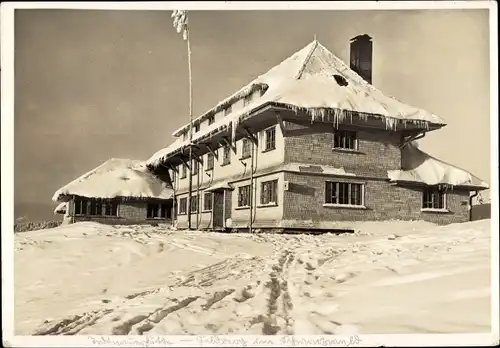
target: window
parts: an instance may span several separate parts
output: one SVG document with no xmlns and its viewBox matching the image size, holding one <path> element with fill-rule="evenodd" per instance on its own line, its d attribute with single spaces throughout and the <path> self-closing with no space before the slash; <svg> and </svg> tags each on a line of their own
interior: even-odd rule
<svg viewBox="0 0 500 348">
<path fill-rule="evenodd" d="M 115 201 L 105 202 L 107 201 L 84 199 L 77 198 L 74 202 L 74 214 L 77 215 L 103 216 L 118 216 L 118 203 Z"/>
<path fill-rule="evenodd" d="M 211 211 L 212 209 L 212 193 L 210 192 L 206 192 L 204 195 L 204 201 L 203 210 L 206 211 Z"/>
<path fill-rule="evenodd" d="M 229 115 L 232 111 L 232 105 L 227 106 L 224 110 L 224 116 L 225 116 Z"/>
<path fill-rule="evenodd" d="M 96 212 L 95 201 L 89 201 L 87 204 L 87 214 L 90 215 L 96 215 Z"/>
<path fill-rule="evenodd" d="M 352 131 L 338 131 L 334 133 L 334 148 L 339 149 L 357 150 L 358 144 L 357 139 L 356 132 Z"/>
<path fill-rule="evenodd" d="M 239 187 L 238 192 L 238 207 L 243 207 L 250 206 L 251 195 L 250 192 L 250 185 L 246 185 L 246 186 Z"/>
<path fill-rule="evenodd" d="M 208 117 L 208 125 L 210 125 L 214 123 L 215 122 L 215 118 L 214 115 L 212 115 Z"/>
<path fill-rule="evenodd" d="M 186 139 L 187 141 L 188 133 L 187 131 L 186 131 L 182 133 L 183 137 L 184 142 Z"/>
<path fill-rule="evenodd" d="M 147 218 L 157 218 L 159 214 L 158 213 L 159 208 L 159 204 L 149 204 L 148 202 L 147 209 Z"/>
<path fill-rule="evenodd" d="M 243 138 L 242 141 L 242 159 L 248 158 L 251 157 L 251 143 L 249 139 L 245 138 Z"/>
<path fill-rule="evenodd" d="M 118 216 L 118 202 L 116 201 L 107 201 L 103 202 L 102 203 L 102 210 L 104 215 L 107 216 Z"/>
<path fill-rule="evenodd" d="M 187 174 L 187 167 L 184 163 L 181 167 L 181 174 L 180 179 L 186 178 Z"/>
<path fill-rule="evenodd" d="M 74 201 L 74 211 L 73 211 L 75 215 L 77 215 L 81 214 L 81 204 L 80 200 L 76 199 Z"/>
<path fill-rule="evenodd" d="M 86 199 L 77 199 L 79 198 L 75 199 L 75 215 L 86 215 L 90 214 L 91 210 L 91 204 L 90 200 Z"/>
<path fill-rule="evenodd" d="M 104 210 L 104 215 L 108 216 L 115 215 L 114 213 L 113 215 L 113 206 L 114 202 L 107 202 L 103 204 L 104 207 L 103 212 Z"/>
<path fill-rule="evenodd" d="M 250 95 L 245 96 L 243 102 L 244 106 L 248 105 L 251 102 L 252 98 L 252 94 L 248 94 Z"/>
<path fill-rule="evenodd" d="M 277 203 L 277 184 L 278 180 L 274 180 L 270 181 L 264 182 L 261 185 L 261 193 L 260 200 L 261 204 L 266 204 Z"/>
<path fill-rule="evenodd" d="M 116 202 L 111 202 L 111 215 L 114 216 L 118 216 L 118 203 Z"/>
<path fill-rule="evenodd" d="M 179 214 L 186 214 L 187 212 L 187 198 L 180 198 L 179 201 Z"/>
<path fill-rule="evenodd" d="M 83 214 L 82 211 L 82 201 L 79 199 L 75 199 L 74 202 L 74 214 L 76 215 Z"/>
<path fill-rule="evenodd" d="M 147 208 L 147 218 L 169 218 L 170 216 L 169 210 L 167 204 L 163 203 L 148 203 Z"/>
<path fill-rule="evenodd" d="M 190 205 L 190 211 L 193 212 L 197 212 L 198 210 L 198 195 L 194 195 L 196 196 L 191 196 Z"/>
<path fill-rule="evenodd" d="M 97 203 L 97 211 L 99 214 L 100 215 L 104 215 L 103 207 L 103 203 L 100 199 Z"/>
<path fill-rule="evenodd" d="M 196 124 L 195 126 L 194 124 L 193 131 L 195 133 L 196 133 L 200 131 L 200 124 Z"/>
<path fill-rule="evenodd" d="M 95 200 L 91 200 L 90 203 L 90 212 L 89 210 L 88 214 L 94 216 L 98 216 L 102 215 L 102 207 L 101 203 Z"/>
<path fill-rule="evenodd" d="M 267 151 L 275 149 L 276 143 L 275 145 L 276 139 L 276 127 L 273 127 L 266 130 L 265 131 L 265 151 Z"/>
<path fill-rule="evenodd" d="M 222 165 L 226 165 L 230 164 L 231 160 L 231 150 L 229 146 L 224 146 L 223 151 L 223 158 Z"/>
<path fill-rule="evenodd" d="M 89 215 L 101 215 L 101 212 L 97 210 L 97 202 L 95 200 L 91 200 L 90 203 L 90 208 Z"/>
<path fill-rule="evenodd" d="M 328 204 L 342 205 L 359 206 L 363 206 L 363 184 L 354 183 L 336 182 L 326 182 L 325 187 L 325 203 Z"/>
<path fill-rule="evenodd" d="M 207 156 L 207 161 L 206 170 L 212 170 L 214 167 L 214 155 L 212 153 L 208 153 Z"/>
<path fill-rule="evenodd" d="M 192 164 L 192 168 L 191 175 L 193 176 L 198 174 L 199 166 L 199 162 L 193 159 Z"/>
<path fill-rule="evenodd" d="M 112 206 L 113 203 L 111 202 L 106 202 L 108 203 L 104 203 L 103 206 L 104 215 L 108 216 L 113 215 L 112 210 L 113 207 Z"/>
<path fill-rule="evenodd" d="M 442 190 L 440 190 L 433 188 L 428 188 L 423 191 L 422 208 L 425 209 L 446 209 L 445 194 Z"/>
</svg>

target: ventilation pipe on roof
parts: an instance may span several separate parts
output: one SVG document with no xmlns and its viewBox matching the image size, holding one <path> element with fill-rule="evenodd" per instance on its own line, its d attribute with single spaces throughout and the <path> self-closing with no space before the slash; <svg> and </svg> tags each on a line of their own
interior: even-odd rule
<svg viewBox="0 0 500 348">
<path fill-rule="evenodd" d="M 474 194 L 469 197 L 469 221 L 472 221 L 472 203 L 473 197 L 474 199 L 477 195 L 478 197 L 479 191 L 476 190 Z"/>
<path fill-rule="evenodd" d="M 355 37 L 350 40 L 350 68 L 354 71 L 370 84 L 372 84 L 372 56 L 373 46 L 372 39 L 368 34 L 363 34 Z"/>
</svg>

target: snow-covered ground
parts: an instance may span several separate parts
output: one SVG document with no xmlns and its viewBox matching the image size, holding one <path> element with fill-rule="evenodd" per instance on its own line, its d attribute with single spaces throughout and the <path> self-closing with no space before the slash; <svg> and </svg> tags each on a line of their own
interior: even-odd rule
<svg viewBox="0 0 500 348">
<path fill-rule="evenodd" d="M 81 223 L 52 229 L 15 234 L 15 334 L 22 334 L 232 334 L 292 334 L 449 333 L 490 331 L 490 219 L 476 222 L 439 227 L 423 222 L 364 223 L 357 225 L 355 234 L 322 235 L 224 234 L 178 231 L 155 227 L 137 226 L 114 227 L 91 223 Z"/>
</svg>

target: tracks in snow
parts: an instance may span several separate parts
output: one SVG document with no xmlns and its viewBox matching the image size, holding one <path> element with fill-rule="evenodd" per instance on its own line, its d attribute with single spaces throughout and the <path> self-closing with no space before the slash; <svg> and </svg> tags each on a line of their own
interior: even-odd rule
<svg viewBox="0 0 500 348">
<path fill-rule="evenodd" d="M 228 320 L 237 320 L 236 308 L 225 314 L 225 309 L 240 305 L 244 306 L 247 301 L 255 296 L 255 289 L 257 285 L 251 281 L 252 273 L 262 267 L 263 260 L 257 257 L 240 257 L 227 259 L 189 273 L 184 277 L 175 281 L 172 285 L 157 289 L 138 292 L 125 296 L 121 302 L 107 304 L 115 307 L 71 316 L 63 319 L 44 323 L 34 334 L 39 335 L 109 334 L 118 335 L 134 334 L 139 335 L 156 332 L 159 326 L 168 326 L 163 324 L 173 316 L 174 320 L 181 324 L 185 318 L 194 317 L 205 318 L 200 323 L 207 334 L 226 329 L 219 326 L 210 325 L 212 321 L 210 317 L 217 313 L 221 313 L 221 317 L 226 316 Z M 191 333 L 188 328 L 180 327 L 183 332 L 170 332 L 164 327 L 159 331 L 166 330 L 171 334 Z"/>
<path fill-rule="evenodd" d="M 39 335 L 108 334 L 116 335 L 179 334 L 220 334 L 243 333 L 272 335 L 299 334 L 337 333 L 342 325 L 332 319 L 336 308 L 332 298 L 325 298 L 322 292 L 318 293 L 318 269 L 332 266 L 329 260 L 337 255 L 322 255 L 328 257 L 323 259 L 316 253 L 315 246 L 295 238 L 291 238 L 284 243 L 278 239 L 270 241 L 274 244 L 275 252 L 267 268 L 263 258 L 242 256 L 229 258 L 200 269 L 188 273 L 165 287 L 134 293 L 125 297 L 122 302 L 106 303 L 115 306 L 74 316 L 46 324 L 34 334 Z"/>
<path fill-rule="evenodd" d="M 287 275 L 287 270 L 294 257 L 293 253 L 285 249 L 280 256 L 277 263 L 272 266 L 272 271 L 270 274 L 270 279 L 266 284 L 266 288 L 270 290 L 267 309 L 267 315 L 264 321 L 262 329 L 262 334 L 267 335 L 273 335 L 284 331 L 285 334 L 292 334 L 293 320 L 290 315 L 290 312 L 293 308 L 293 304 L 289 293 Z"/>
<path fill-rule="evenodd" d="M 113 312 L 113 309 L 106 309 L 84 313 L 80 315 L 75 315 L 60 321 L 53 322 L 48 322 L 32 335 L 73 335 L 79 333 L 83 329 L 87 327 L 92 326 L 96 321 L 105 316 Z"/>
</svg>

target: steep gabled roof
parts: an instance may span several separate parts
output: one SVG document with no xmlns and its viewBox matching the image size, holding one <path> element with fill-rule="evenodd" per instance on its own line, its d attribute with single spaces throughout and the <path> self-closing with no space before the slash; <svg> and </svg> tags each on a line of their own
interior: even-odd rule
<svg viewBox="0 0 500 348">
<path fill-rule="evenodd" d="M 73 195 L 91 198 L 111 198 L 122 197 L 145 198 L 168 199 L 173 197 L 173 190 L 148 170 L 144 161 L 112 158 L 92 170 L 88 172 L 56 191 L 52 199 L 56 202 L 65 200 L 65 197 Z"/>
<path fill-rule="evenodd" d="M 209 115 L 217 112 L 233 101 L 244 97 L 249 94 L 252 90 L 258 86 L 264 86 L 267 90 L 268 84 L 273 78 L 278 79 L 284 79 L 282 78 L 290 79 L 297 75 L 297 74 L 302 67 L 307 57 L 311 52 L 314 42 L 312 42 L 283 61 L 269 70 L 269 71 L 255 79 L 234 93 L 222 100 L 213 107 L 194 120 L 195 121 L 201 120 Z M 180 136 L 182 132 L 188 129 L 189 124 L 187 124 L 173 132 L 173 136 Z"/>
<path fill-rule="evenodd" d="M 235 93 L 220 102 L 195 120 L 200 120 L 208 115 L 218 111 L 230 102 L 248 95 L 257 86 L 267 85 L 265 96 L 260 102 L 272 101 L 284 103 L 295 107 L 311 109 L 336 109 L 383 116 L 394 121 L 422 121 L 445 126 L 444 120 L 425 110 L 410 106 L 392 97 L 388 96 L 364 80 L 341 60 L 321 44 L 315 40 L 245 86 Z M 346 80 L 347 86 L 340 86 L 334 75 L 339 75 Z M 178 136 L 190 126 L 186 124 L 174 132 L 173 136 Z"/>
<path fill-rule="evenodd" d="M 463 169 L 452 165 L 433 157 L 419 149 L 417 143 L 413 142 L 406 145 L 401 151 L 402 168 L 399 170 L 388 171 L 388 177 L 393 182 L 410 182 L 423 184 L 432 186 L 435 185 L 442 185 L 461 186 L 473 188 L 480 190 L 490 188 L 487 183 Z"/>
<path fill-rule="evenodd" d="M 438 128 L 444 126 L 445 122 L 437 116 L 425 110 L 407 105 L 396 99 L 386 95 L 364 80 L 321 44 L 315 40 L 232 95 L 223 100 L 195 120 L 197 122 L 217 112 L 233 102 L 250 94 L 258 87 L 265 92 L 261 97 L 251 100 L 249 104 L 208 126 L 193 135 L 193 141 L 213 132 L 232 126 L 233 136 L 239 123 L 243 117 L 251 116 L 252 112 L 266 105 L 272 104 L 296 110 L 302 110 L 309 114 L 312 120 L 321 120 L 326 116 L 333 115 L 335 122 L 340 122 L 354 112 L 366 117 L 370 116 L 379 118 L 385 122 L 386 128 L 391 129 L 400 124 L 414 123 L 423 128 L 427 128 L 431 124 Z M 172 153 L 188 145 L 189 139 L 184 141 L 178 140 L 166 148 L 159 150 L 147 161 L 147 165 L 154 167 L 159 165 L 163 161 Z M 176 137 L 189 129 L 189 125 L 185 125 L 173 133 Z"/>
</svg>

